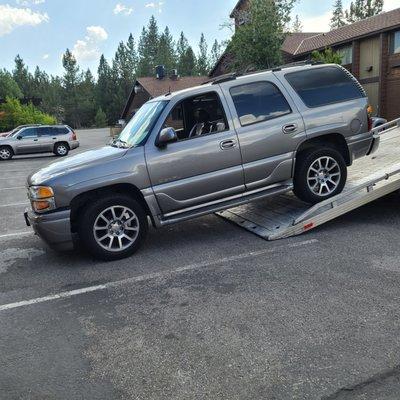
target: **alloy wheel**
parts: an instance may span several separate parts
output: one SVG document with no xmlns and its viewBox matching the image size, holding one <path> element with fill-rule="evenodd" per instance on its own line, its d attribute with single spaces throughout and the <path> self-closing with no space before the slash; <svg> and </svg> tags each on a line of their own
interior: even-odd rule
<svg viewBox="0 0 400 400">
<path fill-rule="evenodd" d="M 341 177 L 341 172 L 340 167 L 337 161 L 333 158 L 329 156 L 325 156 L 317 159 L 312 163 L 308 171 L 307 178 L 308 187 L 315 195 L 323 197 L 329 196 L 331 194 L 336 190 L 340 183 Z"/>
<path fill-rule="evenodd" d="M 129 208 L 124 206 L 112 206 L 101 212 L 96 219 L 93 228 L 93 233 L 97 244 L 105 250 L 112 252 L 120 252 L 126 250 L 135 243 L 138 237 L 140 228 L 138 216 Z"/>
<path fill-rule="evenodd" d="M 4 148 L 0 149 L 0 158 L 3 160 L 8 160 L 11 156 L 11 151 L 7 148 Z"/>
</svg>

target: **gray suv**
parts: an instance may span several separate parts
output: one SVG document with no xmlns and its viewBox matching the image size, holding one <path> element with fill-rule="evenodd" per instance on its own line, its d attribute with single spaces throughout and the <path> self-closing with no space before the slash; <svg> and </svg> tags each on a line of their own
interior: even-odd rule
<svg viewBox="0 0 400 400">
<path fill-rule="evenodd" d="M 68 155 L 69 151 L 79 147 L 79 142 L 74 131 L 67 125 L 48 126 L 40 125 L 28 125 L 17 128 L 11 132 L 9 136 L 0 138 L 0 160 L 9 160 L 15 155 L 19 155 L 39 153 L 46 153 L 51 152 L 58 156 L 62 157 Z"/>
<path fill-rule="evenodd" d="M 347 168 L 357 159 L 375 151 L 378 145 L 370 132 L 370 120 L 367 109 L 368 100 L 362 87 L 348 71 L 337 65 L 306 65 L 301 67 L 281 68 L 242 76 L 228 75 L 194 88 L 152 99 L 141 107 L 117 139 L 107 146 L 54 163 L 30 176 L 27 183 L 32 207 L 25 214 L 27 224 L 52 247 L 61 250 L 70 248 L 78 240 L 93 256 L 108 260 L 123 258 L 132 254 L 139 248 L 146 236 L 149 218 L 156 228 L 201 216 L 242 204 L 293 190 L 300 199 L 310 203 L 316 203 L 341 193 L 347 178 Z"/>
</svg>

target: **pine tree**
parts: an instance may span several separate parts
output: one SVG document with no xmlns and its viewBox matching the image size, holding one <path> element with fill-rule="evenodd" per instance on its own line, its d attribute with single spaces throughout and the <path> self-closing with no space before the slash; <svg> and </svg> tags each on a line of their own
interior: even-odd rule
<svg viewBox="0 0 400 400">
<path fill-rule="evenodd" d="M 210 60 L 211 67 L 213 67 L 216 65 L 220 58 L 222 54 L 222 52 L 221 45 L 219 44 L 217 40 L 215 40 L 212 47 L 211 51 Z"/>
<path fill-rule="evenodd" d="M 100 108 L 106 113 L 107 119 L 110 124 L 116 121 L 112 121 L 111 112 L 113 98 L 112 87 L 112 76 L 111 69 L 103 54 L 100 59 L 98 70 L 98 77 L 96 89 L 96 105 Z"/>
<path fill-rule="evenodd" d="M 77 62 L 71 51 L 67 49 L 62 59 L 63 66 L 65 70 L 63 78 L 63 83 L 64 93 L 63 104 L 65 112 L 65 118 L 66 122 L 74 128 L 80 128 L 81 126 L 79 111 L 78 87 L 81 82 L 79 71 L 79 67 L 77 66 Z"/>
<path fill-rule="evenodd" d="M 205 76 L 208 74 L 210 67 L 209 63 L 208 50 L 208 46 L 205 38 L 203 33 L 202 32 L 199 44 L 199 51 L 197 59 L 197 73 L 200 75 Z"/>
<path fill-rule="evenodd" d="M 132 34 L 130 34 L 128 40 L 126 44 L 127 56 L 127 66 L 129 70 L 130 72 L 131 70 L 131 80 L 134 81 L 136 75 L 137 69 L 138 59 L 135 40 Z"/>
<path fill-rule="evenodd" d="M 159 36 L 157 23 L 154 16 L 152 16 L 147 27 L 148 28 L 143 28 L 141 36 L 139 41 L 138 52 L 139 57 L 138 70 L 138 76 L 154 76 L 156 63 L 158 51 L 159 40 Z"/>
<path fill-rule="evenodd" d="M 89 68 L 86 72 L 82 73 L 81 80 L 77 90 L 77 95 L 79 103 L 79 116 L 80 124 L 87 127 L 92 126 L 94 122 L 95 114 L 96 110 L 95 99 L 95 91 L 96 87 L 93 75 Z"/>
<path fill-rule="evenodd" d="M 177 62 L 176 57 L 174 46 L 175 46 L 173 38 L 168 27 L 166 27 L 164 31 L 161 35 L 159 39 L 158 54 L 157 52 L 156 63 L 159 65 L 164 65 L 167 71 L 169 72 L 176 67 Z"/>
<path fill-rule="evenodd" d="M 300 19 L 299 15 L 296 15 L 295 19 L 292 25 L 291 30 L 292 33 L 299 33 L 303 31 L 303 26 L 300 20 Z"/>
<path fill-rule="evenodd" d="M 178 69 L 181 76 L 191 76 L 195 74 L 196 62 L 196 58 L 193 49 L 189 45 L 188 41 L 182 31 L 180 37 L 177 43 Z"/>
<path fill-rule="evenodd" d="M 32 81 L 32 76 L 29 71 L 20 55 L 17 55 L 15 59 L 15 67 L 13 71 L 13 78 L 18 85 L 24 96 L 28 98 L 34 96 L 31 89 Z"/>
<path fill-rule="evenodd" d="M 334 7 L 333 14 L 330 22 L 330 26 L 331 30 L 337 29 L 345 25 L 346 25 L 346 20 L 345 22 L 343 7 L 342 0 L 336 0 Z"/>
<path fill-rule="evenodd" d="M 98 108 L 95 118 L 95 126 L 98 128 L 103 128 L 107 126 L 107 119 L 106 115 L 102 109 L 100 108 Z"/>
<path fill-rule="evenodd" d="M 384 0 L 356 0 L 350 4 L 350 9 L 345 11 L 346 20 L 350 23 L 354 23 L 379 14 L 383 11 Z"/>
<path fill-rule="evenodd" d="M 18 85 L 11 74 L 8 71 L 4 70 L 0 70 L 0 99 L 4 100 L 8 97 L 13 98 L 20 98 L 22 97 L 22 93 Z"/>
</svg>

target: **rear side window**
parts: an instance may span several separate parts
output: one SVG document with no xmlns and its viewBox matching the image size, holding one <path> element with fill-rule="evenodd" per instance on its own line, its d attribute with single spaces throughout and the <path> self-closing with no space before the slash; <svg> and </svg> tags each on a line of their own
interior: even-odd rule
<svg viewBox="0 0 400 400">
<path fill-rule="evenodd" d="M 284 76 L 307 106 L 311 108 L 342 102 L 365 97 L 361 89 L 358 85 L 356 81 L 351 78 L 346 72 L 339 68 L 335 67 L 326 67 L 322 68 L 314 69 L 303 71 L 290 73 Z"/>
<path fill-rule="evenodd" d="M 263 81 L 232 87 L 230 91 L 234 104 L 242 126 L 246 126 L 276 118 L 291 113 L 292 111 L 286 99 L 277 87 L 273 83 Z"/>
<path fill-rule="evenodd" d="M 53 128 L 57 135 L 64 135 L 69 133 L 69 129 L 66 127 L 56 127 L 58 128 Z"/>
</svg>

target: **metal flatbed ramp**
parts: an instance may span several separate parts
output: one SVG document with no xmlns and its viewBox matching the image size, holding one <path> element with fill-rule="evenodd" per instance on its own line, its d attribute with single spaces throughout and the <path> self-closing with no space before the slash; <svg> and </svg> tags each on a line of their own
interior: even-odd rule
<svg viewBox="0 0 400 400">
<path fill-rule="evenodd" d="M 400 189 L 400 119 L 384 125 L 385 130 L 381 127 L 374 130 L 375 137 L 381 137 L 381 144 L 377 153 L 356 162 L 349 170 L 349 175 L 346 187 L 342 194 L 311 207 L 307 204 L 297 199 L 293 193 L 289 193 L 219 212 L 218 215 L 267 240 L 276 240 L 302 234 L 353 210 Z"/>
</svg>

